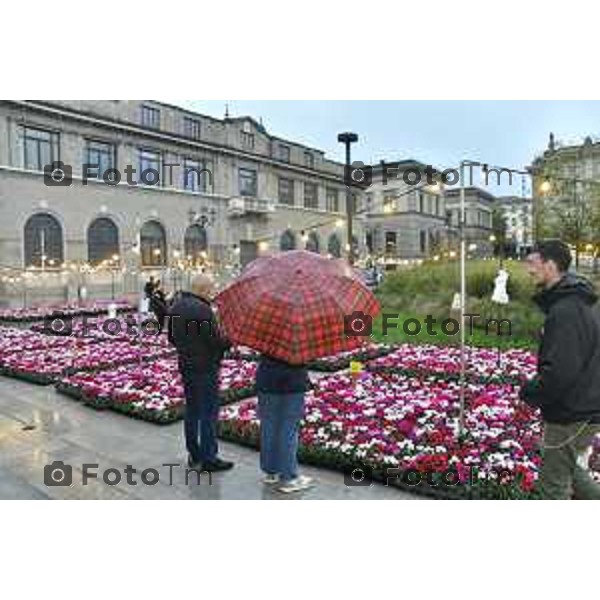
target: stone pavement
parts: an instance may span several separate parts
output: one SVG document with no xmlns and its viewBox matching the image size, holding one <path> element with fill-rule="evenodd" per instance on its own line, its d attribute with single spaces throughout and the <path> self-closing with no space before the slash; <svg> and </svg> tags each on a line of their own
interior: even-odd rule
<svg viewBox="0 0 600 600">
<path fill-rule="evenodd" d="M 341 473 L 303 466 L 302 472 L 318 479 L 318 487 L 298 495 L 284 496 L 271 491 L 260 483 L 257 452 L 229 443 L 221 443 L 221 455 L 236 462 L 235 470 L 213 475 L 210 484 L 207 474 L 202 475 L 199 485 L 194 475 L 186 482 L 184 465 L 185 459 L 181 423 L 160 426 L 135 420 L 109 411 L 97 412 L 55 392 L 52 386 L 40 387 L 0 376 L 0 499 L 291 499 L 420 499 L 397 489 L 376 484 L 369 487 L 346 487 Z M 58 460 L 72 467 L 72 486 L 47 487 L 44 483 L 44 466 Z M 86 486 L 82 485 L 82 463 L 97 463 L 98 479 L 91 479 Z M 160 474 L 160 481 L 155 485 L 143 485 L 141 471 L 154 467 Z M 110 468 L 121 470 L 121 482 L 111 487 L 102 480 L 103 473 Z M 138 471 L 130 476 L 138 485 L 127 485 L 125 471 L 128 464 Z M 182 466 L 163 466 L 170 463 Z"/>
</svg>

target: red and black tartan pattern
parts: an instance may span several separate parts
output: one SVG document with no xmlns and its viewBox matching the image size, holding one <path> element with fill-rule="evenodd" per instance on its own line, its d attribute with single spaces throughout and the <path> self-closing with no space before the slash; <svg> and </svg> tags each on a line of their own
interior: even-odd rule
<svg viewBox="0 0 600 600">
<path fill-rule="evenodd" d="M 226 334 L 233 343 L 248 346 L 266 354 L 293 364 L 305 364 L 312 360 L 357 348 L 370 338 L 347 336 L 344 329 L 345 319 L 357 311 L 373 317 L 380 312 L 379 302 L 346 262 L 322 257 L 314 253 L 303 251 L 291 251 L 267 258 L 261 258 L 251 263 L 240 277 L 223 291 L 216 299 L 220 321 Z"/>
</svg>

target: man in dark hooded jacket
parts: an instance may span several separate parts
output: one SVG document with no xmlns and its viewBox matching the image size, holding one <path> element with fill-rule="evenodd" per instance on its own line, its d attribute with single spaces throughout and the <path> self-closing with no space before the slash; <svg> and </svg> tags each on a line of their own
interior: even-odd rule
<svg viewBox="0 0 600 600">
<path fill-rule="evenodd" d="M 545 314 L 545 318 L 539 351 L 537 377 L 521 390 L 521 398 L 530 405 L 540 408 L 544 422 L 543 462 L 540 474 L 539 487 L 542 496 L 551 499 L 600 499 L 600 485 L 594 482 L 586 468 L 587 454 L 596 435 L 600 433 L 600 319 L 597 302 L 598 298 L 591 283 L 584 278 L 568 272 L 571 261 L 569 246 L 555 239 L 539 243 L 527 260 L 529 273 L 536 279 L 542 290 L 533 299 Z"/>
</svg>

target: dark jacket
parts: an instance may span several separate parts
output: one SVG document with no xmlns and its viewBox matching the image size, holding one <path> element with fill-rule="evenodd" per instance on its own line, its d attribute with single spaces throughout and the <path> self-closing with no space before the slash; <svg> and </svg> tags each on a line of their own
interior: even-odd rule
<svg viewBox="0 0 600 600">
<path fill-rule="evenodd" d="M 209 302 L 189 292 L 181 292 L 174 298 L 169 310 L 169 339 L 175 346 L 182 364 L 189 364 L 198 369 L 204 370 L 217 367 L 230 344 L 224 337 L 220 331 L 213 311 Z"/>
<path fill-rule="evenodd" d="M 549 422 L 566 424 L 586 421 L 600 423 L 600 319 L 597 302 L 597 296 L 591 283 L 584 278 L 568 273 L 558 283 L 536 295 L 534 299 L 546 316 L 542 333 L 538 357 L 538 375 L 521 390 L 521 398 L 529 404 L 540 408 L 544 419 Z"/>
<path fill-rule="evenodd" d="M 162 328 L 164 321 L 168 314 L 168 308 L 166 298 L 163 292 L 159 290 L 157 290 L 150 296 L 149 301 L 149 307 L 156 317 L 157 320 L 161 327 Z"/>
<path fill-rule="evenodd" d="M 289 364 L 265 355 L 260 357 L 256 378 L 257 391 L 261 393 L 280 394 L 303 393 L 310 389 L 310 383 L 307 367 L 303 365 L 299 366 Z"/>
<path fill-rule="evenodd" d="M 151 298 L 154 292 L 155 288 L 155 283 L 148 280 L 144 286 L 144 293 L 146 297 L 147 298 Z"/>
</svg>

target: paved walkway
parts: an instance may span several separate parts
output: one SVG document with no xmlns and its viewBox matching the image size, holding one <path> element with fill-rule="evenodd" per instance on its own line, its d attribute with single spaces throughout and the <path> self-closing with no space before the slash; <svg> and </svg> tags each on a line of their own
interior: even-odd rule
<svg viewBox="0 0 600 600">
<path fill-rule="evenodd" d="M 194 475 L 186 482 L 184 465 L 185 457 L 181 422 L 163 427 L 135 420 L 107 411 L 97 412 L 55 392 L 52 386 L 40 387 L 0 376 L 0 499 L 287 499 L 419 499 L 396 489 L 376 484 L 370 487 L 346 487 L 342 474 L 304 466 L 303 472 L 316 478 L 319 486 L 300 495 L 284 496 L 270 491 L 259 482 L 258 455 L 255 451 L 227 443 L 221 443 L 222 455 L 235 461 L 237 466 L 231 472 L 213 475 L 210 485 L 207 474 L 203 475 L 199 483 Z M 44 483 L 44 466 L 58 460 L 72 467 L 72 486 L 47 487 Z M 87 485 L 82 485 L 83 463 L 97 464 L 98 479 L 91 479 Z M 143 470 L 154 468 L 160 473 L 160 481 L 155 485 L 145 485 L 140 477 Z M 112 486 L 102 480 L 103 473 L 110 468 L 121 470 L 121 482 Z M 125 470 L 129 464 L 138 472 L 129 476 L 138 485 L 128 485 Z M 180 464 L 171 467 L 166 464 Z"/>
</svg>

